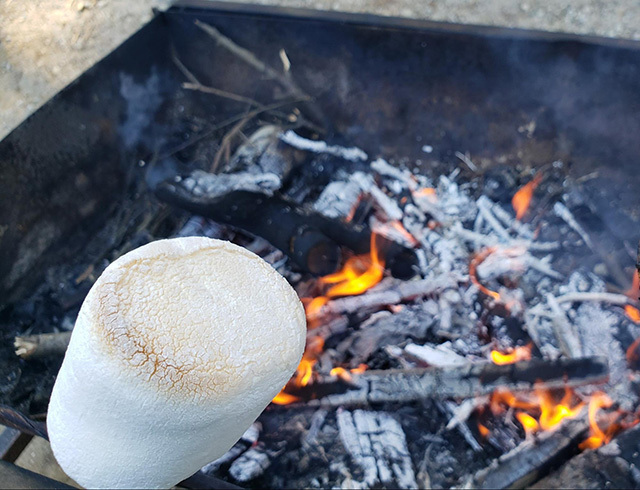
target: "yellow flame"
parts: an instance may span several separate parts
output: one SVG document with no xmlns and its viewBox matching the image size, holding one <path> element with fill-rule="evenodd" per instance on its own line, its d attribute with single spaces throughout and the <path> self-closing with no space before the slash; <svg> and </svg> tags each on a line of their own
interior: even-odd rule
<svg viewBox="0 0 640 490">
<path fill-rule="evenodd" d="M 496 350 L 492 350 L 490 354 L 490 358 L 494 364 L 502 365 L 515 363 L 520 361 L 527 360 L 531 359 L 532 344 L 528 344 L 525 346 L 520 346 L 515 348 L 512 352 L 504 354 Z"/>
</svg>

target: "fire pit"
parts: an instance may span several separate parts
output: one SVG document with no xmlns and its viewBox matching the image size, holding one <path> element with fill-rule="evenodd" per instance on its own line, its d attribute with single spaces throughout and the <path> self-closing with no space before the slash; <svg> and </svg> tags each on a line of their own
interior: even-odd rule
<svg viewBox="0 0 640 490">
<path fill-rule="evenodd" d="M 163 13 L 46 105 L 1 143 L 3 197 L 0 201 L 0 319 L 5 337 L 0 364 L 0 396 L 5 420 L 24 431 L 43 435 L 49 394 L 81 302 L 102 269 L 124 252 L 161 237 L 199 235 L 230 240 L 262 256 L 294 286 L 306 307 L 309 331 L 306 352 L 295 376 L 228 454 L 204 467 L 202 473 L 243 487 L 416 487 L 636 486 L 640 316 L 635 252 L 640 235 L 639 154 L 640 50 L 631 42 L 334 14 L 189 2 Z"/>
</svg>

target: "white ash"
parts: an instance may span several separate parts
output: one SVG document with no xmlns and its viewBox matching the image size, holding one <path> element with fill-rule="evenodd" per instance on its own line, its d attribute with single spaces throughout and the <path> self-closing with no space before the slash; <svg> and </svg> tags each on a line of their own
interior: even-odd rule
<svg viewBox="0 0 640 490">
<path fill-rule="evenodd" d="M 551 318 L 552 326 L 559 346 L 564 355 L 570 358 L 576 358 L 581 357 L 584 353 L 583 342 L 575 326 L 567 316 L 565 311 L 561 307 L 555 296 L 548 294 L 546 298 L 549 309 L 553 315 Z"/>
<path fill-rule="evenodd" d="M 502 248 L 498 248 L 492 253 L 477 267 L 477 271 L 479 278 L 486 279 L 493 279 L 506 275 L 515 276 L 513 275 L 521 276 L 529 271 L 534 270 L 558 280 L 564 277 L 549 266 L 550 258 L 538 259 L 530 254 L 524 245 Z"/>
<path fill-rule="evenodd" d="M 560 294 L 564 294 L 576 292 L 606 292 L 606 286 L 603 280 L 596 275 L 590 272 L 574 271 L 569 277 L 568 281 L 564 284 L 559 286 L 558 291 Z"/>
<path fill-rule="evenodd" d="M 398 220 L 390 223 L 381 221 L 374 216 L 372 216 L 369 221 L 369 226 L 372 232 L 382 236 L 388 239 L 404 246 L 408 248 L 412 248 L 419 244 L 418 240 L 409 233 L 409 234 L 402 231 L 392 224 L 399 224 Z"/>
<path fill-rule="evenodd" d="M 307 139 L 300 136 L 290 129 L 280 136 L 281 140 L 291 146 L 301 150 L 305 150 L 314 153 L 319 153 L 330 154 L 344 159 L 350 161 L 367 161 L 368 155 L 361 149 L 354 147 L 349 148 L 335 145 L 329 145 L 323 141 L 316 141 Z"/>
<path fill-rule="evenodd" d="M 459 185 L 450 177 L 442 175 L 439 179 L 437 190 L 438 207 L 447 216 L 463 222 L 471 221 L 475 218 L 477 211 L 476 204 L 469 196 L 466 192 L 463 192 Z"/>
<path fill-rule="evenodd" d="M 555 202 L 553 209 L 555 214 L 566 222 L 580 237 L 589 248 L 593 248 L 593 244 L 590 238 L 587 233 L 584 229 L 577 221 L 573 215 L 570 211 L 564 204 L 560 202 Z"/>
<path fill-rule="evenodd" d="M 424 177 L 418 178 L 412 174 L 408 169 L 401 169 L 388 163 L 387 161 L 381 158 L 379 158 L 371 162 L 371 168 L 379 175 L 385 178 L 385 186 L 394 187 L 393 181 L 399 184 L 400 190 L 408 189 L 413 191 L 420 187 L 433 187 L 428 178 Z M 395 194 L 399 194 L 400 193 L 394 190 Z"/>
<path fill-rule="evenodd" d="M 553 315 L 545 304 L 540 304 L 535 307 L 530 308 L 525 311 L 524 318 L 524 329 L 529 335 L 534 343 L 541 353 L 544 358 L 553 360 L 559 358 L 561 353 L 555 333 L 553 321 Z"/>
<path fill-rule="evenodd" d="M 606 391 L 612 398 L 620 403 L 623 409 L 629 410 L 634 408 L 635 397 L 627 373 L 627 367 L 625 351 L 620 343 L 614 336 L 620 318 L 614 313 L 605 309 L 602 304 L 598 303 L 587 302 L 582 304 L 572 312 L 575 316 L 574 321 L 581 339 L 585 355 L 598 355 L 607 358 L 609 362 L 609 379 Z"/>
<path fill-rule="evenodd" d="M 352 178 L 347 181 L 334 181 L 326 186 L 313 206 L 314 210 L 330 218 L 346 218 L 357 204 L 362 192 L 360 184 Z"/>
<path fill-rule="evenodd" d="M 234 461 L 229 468 L 229 474 L 236 480 L 243 483 L 254 479 L 260 476 L 268 469 L 271 464 L 271 459 L 269 455 L 263 447 L 259 445 L 249 449 Z"/>
<path fill-rule="evenodd" d="M 365 473 L 360 488 L 370 488 L 381 485 L 390 486 L 401 488 L 418 488 L 404 432 L 400 424 L 388 414 L 383 412 L 369 412 L 362 410 L 349 411 L 339 410 L 337 414 L 337 421 L 342 443 L 355 462 Z"/>
<path fill-rule="evenodd" d="M 494 215 L 492 209 L 492 204 L 486 196 L 481 196 L 477 201 L 477 206 L 479 213 L 483 216 L 483 220 L 486 224 L 485 228 L 489 234 L 491 230 L 499 237 L 502 242 L 510 242 L 512 238 L 508 231 Z"/>
<path fill-rule="evenodd" d="M 281 177 L 273 173 L 256 174 L 247 172 L 243 172 L 232 174 L 210 174 L 200 170 L 195 170 L 191 175 L 180 180 L 183 187 L 197 196 L 204 196 L 211 198 L 218 196 L 223 196 L 232 191 L 240 190 L 254 192 L 258 192 L 270 196 L 282 186 Z"/>
<path fill-rule="evenodd" d="M 430 233 L 425 237 L 425 241 L 428 246 L 426 250 L 432 269 L 436 269 L 440 273 L 451 273 L 461 271 L 468 271 L 469 257 L 468 252 L 455 237 L 442 236 L 437 233 Z"/>
<path fill-rule="evenodd" d="M 455 366 L 469 363 L 467 358 L 456 353 L 451 347 L 451 342 L 447 342 L 433 346 L 428 344 L 420 345 L 412 343 L 408 344 L 404 349 L 408 354 L 432 366 L 439 367 Z"/>
<path fill-rule="evenodd" d="M 308 447 L 316 445 L 318 441 L 318 436 L 322 428 L 329 413 L 327 409 L 320 408 L 314 413 L 311 418 L 310 426 L 306 434 L 302 440 L 302 444 Z"/>
<path fill-rule="evenodd" d="M 530 240 L 534 238 L 534 234 L 528 223 L 524 223 L 516 219 L 513 211 L 507 211 L 500 205 L 490 200 L 487 196 L 483 195 L 479 199 L 483 199 L 485 203 L 487 203 L 495 217 L 501 221 L 507 228 L 515 231 L 518 237 Z"/>
<path fill-rule="evenodd" d="M 337 348 L 341 352 L 349 352 L 354 366 L 367 361 L 375 351 L 389 345 L 396 345 L 408 339 L 421 339 L 426 337 L 427 333 L 434 323 L 434 319 L 425 315 L 424 310 L 418 306 L 404 306 L 399 313 L 393 314 L 386 312 L 378 312 L 370 320 L 363 323 L 358 331 L 346 338 Z"/>
</svg>

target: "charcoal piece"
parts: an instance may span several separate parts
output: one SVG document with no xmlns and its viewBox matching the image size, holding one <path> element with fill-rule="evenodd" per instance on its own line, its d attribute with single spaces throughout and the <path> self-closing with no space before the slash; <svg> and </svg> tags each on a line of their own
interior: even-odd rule
<svg viewBox="0 0 640 490">
<path fill-rule="evenodd" d="M 483 194 L 495 202 L 510 203 L 514 193 L 517 191 L 517 177 L 514 167 L 510 165 L 494 165 L 485 172 L 483 178 Z"/>
<path fill-rule="evenodd" d="M 577 450 L 577 445 L 585 438 L 588 431 L 588 424 L 585 413 L 581 417 L 565 421 L 559 429 L 543 433 L 535 439 L 526 440 L 514 449 L 495 460 L 487 467 L 465 481 L 461 488 L 494 489 L 502 489 L 506 488 L 517 489 L 524 488 L 533 483 L 550 471 L 554 467 L 563 462 Z"/>
<path fill-rule="evenodd" d="M 302 270 L 321 275 L 334 272 L 340 264 L 341 253 L 340 246 L 344 246 L 359 254 L 368 253 L 370 246 L 370 232 L 366 228 L 347 224 L 326 217 L 298 206 L 276 193 L 276 178 L 271 179 L 247 173 L 240 175 L 243 183 L 234 182 L 232 175 L 214 175 L 197 171 L 184 178 L 169 179 L 157 185 L 155 192 L 159 199 L 196 214 L 242 229 L 265 239 L 288 255 Z M 381 246 L 390 270 L 397 277 L 407 278 L 413 276 L 417 258 L 412 250 L 385 239 Z"/>
<path fill-rule="evenodd" d="M 556 472 L 538 481 L 532 488 L 540 489 L 545 488 L 582 488 L 589 489 L 612 488 L 640 488 L 640 427 L 636 426 L 620 435 L 610 443 L 595 450 L 588 450 L 580 454 L 569 461 Z"/>
</svg>

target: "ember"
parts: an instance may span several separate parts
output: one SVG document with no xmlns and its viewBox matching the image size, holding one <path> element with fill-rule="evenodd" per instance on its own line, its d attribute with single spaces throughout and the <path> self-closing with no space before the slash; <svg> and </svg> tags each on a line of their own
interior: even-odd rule
<svg viewBox="0 0 640 490">
<path fill-rule="evenodd" d="M 512 352 L 508 353 L 502 353 L 496 350 L 492 350 L 490 354 L 491 361 L 497 364 L 511 364 L 519 361 L 531 359 L 531 353 L 533 346 L 532 342 L 524 346 L 520 346 L 515 348 Z"/>
<path fill-rule="evenodd" d="M 516 192 L 512 199 L 512 206 L 516 213 L 516 219 L 521 220 L 528 211 L 534 192 L 542 179 L 542 174 L 537 174 L 530 182 L 526 184 Z"/>
</svg>

